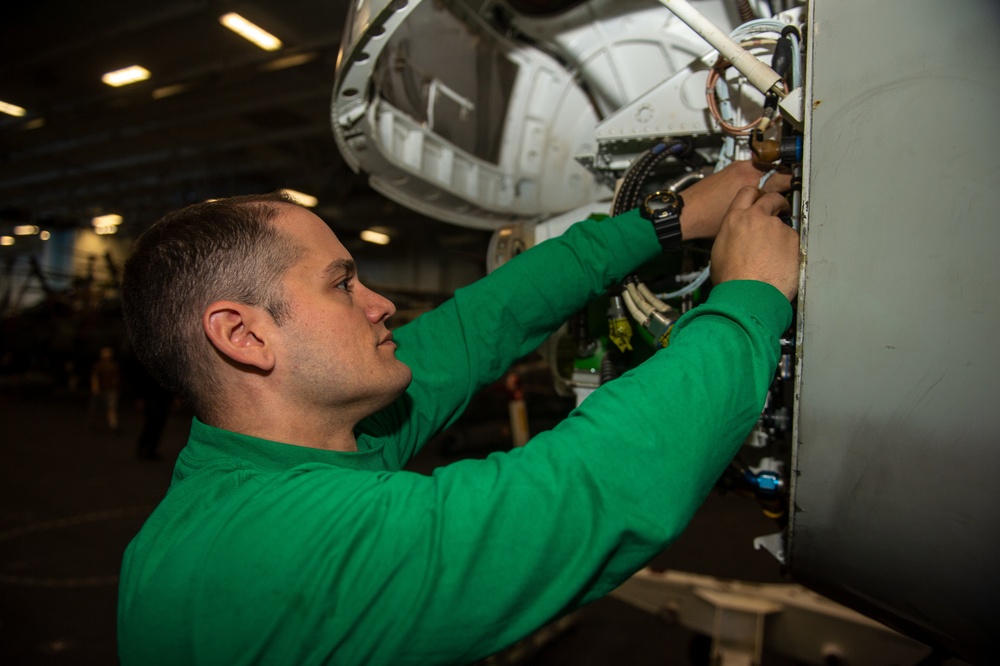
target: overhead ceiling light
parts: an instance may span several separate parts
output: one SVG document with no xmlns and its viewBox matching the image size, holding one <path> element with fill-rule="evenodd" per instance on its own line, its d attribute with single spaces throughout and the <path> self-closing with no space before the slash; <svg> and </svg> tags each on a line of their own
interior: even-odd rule
<svg viewBox="0 0 1000 666">
<path fill-rule="evenodd" d="M 285 188 L 281 191 L 296 203 L 302 206 L 309 208 L 315 207 L 318 203 L 318 199 L 316 197 L 294 190 Z"/>
<path fill-rule="evenodd" d="M 102 76 L 102 81 L 106 84 L 113 87 L 118 87 L 130 84 L 150 78 L 150 71 L 139 65 L 134 65 L 107 73 Z"/>
<path fill-rule="evenodd" d="M 95 217 L 92 220 L 92 225 L 95 227 L 117 226 L 121 224 L 123 220 L 122 216 L 117 214 L 108 214 Z"/>
<path fill-rule="evenodd" d="M 182 93 L 190 88 L 190 84 L 176 84 L 174 85 L 163 86 L 153 90 L 152 95 L 152 99 L 161 99 Z"/>
<path fill-rule="evenodd" d="M 46 241 L 50 239 L 51 235 L 50 231 L 44 230 L 40 232 L 39 237 L 42 241 Z"/>
<path fill-rule="evenodd" d="M 274 51 L 282 48 L 282 43 L 278 38 L 252 23 L 237 13 L 229 13 L 220 17 L 220 22 L 225 26 L 262 49 L 269 51 Z"/>
<path fill-rule="evenodd" d="M 122 223 L 123 219 L 121 215 L 115 214 L 107 214 L 92 218 L 92 223 L 95 233 L 99 235 L 108 235 L 117 233 L 118 227 Z"/>
<path fill-rule="evenodd" d="M 0 246 L 10 246 L 15 244 L 15 239 L 13 236 L 9 236 L 3 235 L 5 236 L 0 236 Z"/>
<path fill-rule="evenodd" d="M 260 67 L 261 71 L 277 71 L 302 65 L 313 61 L 317 59 L 319 55 L 316 51 L 300 53 L 277 58 L 269 62 L 264 64 Z"/>
<path fill-rule="evenodd" d="M 38 234 L 40 230 L 38 226 L 32 225 L 16 225 L 13 229 L 14 235 L 19 235 L 23 236 L 32 235 Z"/>
<path fill-rule="evenodd" d="M 26 115 L 26 109 L 10 103 L 0 101 L 0 112 L 17 117 L 22 117 Z"/>
<path fill-rule="evenodd" d="M 367 230 L 363 230 L 360 234 L 361 239 L 368 242 L 381 245 L 387 245 L 390 241 L 390 236 L 386 234 L 369 229 Z"/>
</svg>

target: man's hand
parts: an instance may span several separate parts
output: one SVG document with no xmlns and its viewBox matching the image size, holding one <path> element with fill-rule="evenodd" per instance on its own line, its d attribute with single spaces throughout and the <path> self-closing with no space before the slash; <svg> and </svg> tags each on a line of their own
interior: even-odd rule
<svg viewBox="0 0 1000 666">
<path fill-rule="evenodd" d="M 791 301 L 798 291 L 799 271 L 799 238 L 797 233 L 778 218 L 777 214 L 787 211 L 789 207 L 783 196 L 776 193 L 765 193 L 755 187 L 745 187 L 738 192 L 724 218 L 712 250 L 711 261 L 711 277 L 714 284 L 732 280 L 756 280 L 766 282 L 776 287 Z"/>
<path fill-rule="evenodd" d="M 710 175 L 683 190 L 684 206 L 680 219 L 683 239 L 688 240 L 696 238 L 714 237 L 718 233 L 723 217 L 737 193 L 745 186 L 757 186 L 764 172 L 749 161 L 739 161 L 732 163 L 719 172 Z M 768 192 L 785 192 L 791 187 L 791 174 L 778 172 L 766 181 L 764 190 Z"/>
</svg>

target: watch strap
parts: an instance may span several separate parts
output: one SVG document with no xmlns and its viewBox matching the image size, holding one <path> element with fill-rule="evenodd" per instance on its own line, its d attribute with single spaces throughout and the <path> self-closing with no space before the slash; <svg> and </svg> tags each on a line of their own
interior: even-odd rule
<svg viewBox="0 0 1000 666">
<path fill-rule="evenodd" d="M 682 234 L 680 222 L 680 212 L 656 217 L 651 221 L 660 244 L 664 251 L 676 251 L 682 248 Z"/>
</svg>

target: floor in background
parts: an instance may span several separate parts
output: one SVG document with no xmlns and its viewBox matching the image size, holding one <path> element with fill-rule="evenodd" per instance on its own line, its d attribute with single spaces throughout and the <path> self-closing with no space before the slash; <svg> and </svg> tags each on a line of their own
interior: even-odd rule
<svg viewBox="0 0 1000 666">
<path fill-rule="evenodd" d="M 191 415 L 175 408 L 162 441 L 160 461 L 136 460 L 134 445 L 141 423 L 139 413 L 124 404 L 119 433 L 88 427 L 85 397 L 63 397 L 56 399 L 0 399 L 0 663 L 8 665 L 116 664 L 115 619 L 118 568 L 122 551 L 167 488 L 174 459 L 185 441 Z M 591 605 L 575 616 L 571 625 L 519 662 L 528 666 L 632 664 L 690 664 L 689 649 L 700 646 L 696 637 L 686 630 L 610 597 Z M 729 494 L 711 496 L 681 539 L 656 560 L 656 566 L 724 577 L 761 581 L 780 581 L 779 566 L 769 555 L 751 550 L 751 538 L 775 529 L 751 501 Z M 418 472 L 465 457 L 480 457 L 503 446 L 503 423 L 468 425 L 457 446 L 455 437 L 436 439 L 413 463 Z"/>
</svg>

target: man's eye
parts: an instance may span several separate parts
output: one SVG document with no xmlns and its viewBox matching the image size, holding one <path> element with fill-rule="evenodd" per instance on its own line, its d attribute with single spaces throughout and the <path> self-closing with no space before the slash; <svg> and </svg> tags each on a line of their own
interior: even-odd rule
<svg viewBox="0 0 1000 666">
<path fill-rule="evenodd" d="M 352 278 L 348 278 L 340 282 L 335 285 L 335 288 L 343 290 L 347 292 L 351 292 L 352 288 Z"/>
</svg>

